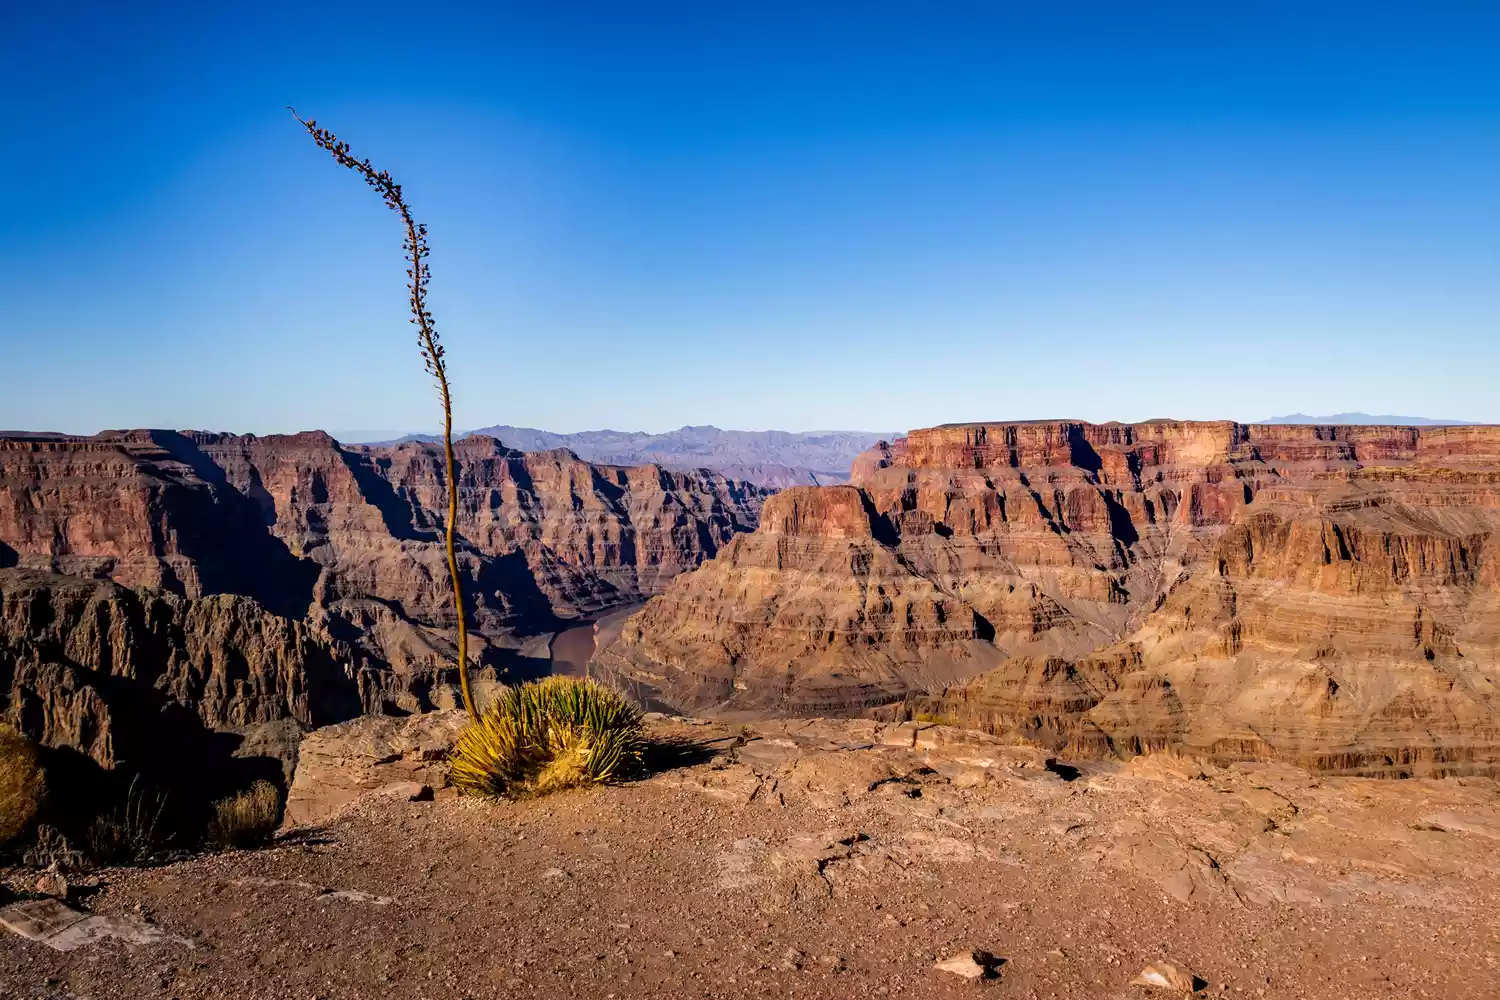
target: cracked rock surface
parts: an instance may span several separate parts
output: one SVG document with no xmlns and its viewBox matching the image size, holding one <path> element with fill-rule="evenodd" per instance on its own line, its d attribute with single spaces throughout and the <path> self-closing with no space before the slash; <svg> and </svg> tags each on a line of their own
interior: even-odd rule
<svg viewBox="0 0 1500 1000">
<path fill-rule="evenodd" d="M 203 857 L 155 869 L 108 870 L 83 905 L 93 914 L 136 918 L 193 948 L 102 939 L 64 953 L 15 935 L 0 936 L 0 995 L 24 997 L 665 997 L 942 997 L 1129 998 L 1157 992 L 1130 982 L 1162 958 L 1206 983 L 1207 995 L 1320 998 L 1492 998 L 1500 989 L 1500 786 L 1491 778 L 1393 781 L 1317 776 L 1283 765 L 1212 766 L 1169 755 L 1067 766 L 1040 751 L 941 726 L 805 719 L 738 727 L 654 716 L 654 735 L 694 743 L 642 781 L 524 803 L 485 804 L 442 794 L 427 802 L 379 794 L 385 775 L 361 773 L 363 793 L 264 850 Z M 1004 962 L 999 976 L 970 982 L 935 967 L 953 956 L 979 953 Z"/>
</svg>

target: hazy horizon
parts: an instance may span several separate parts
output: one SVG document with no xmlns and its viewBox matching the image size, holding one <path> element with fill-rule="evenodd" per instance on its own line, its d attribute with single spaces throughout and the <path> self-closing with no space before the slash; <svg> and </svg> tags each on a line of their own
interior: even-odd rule
<svg viewBox="0 0 1500 1000">
<path fill-rule="evenodd" d="M 568 436 L 596 433 L 631 435 L 664 436 L 693 427 L 710 427 L 722 431 L 741 433 L 842 434 L 902 435 L 916 429 L 943 425 L 1025 423 L 1084 420 L 1076 416 L 1046 417 L 989 417 L 966 420 L 950 420 L 928 425 L 882 430 L 868 428 L 722 427 L 715 425 L 683 425 L 659 429 L 612 427 L 593 427 L 564 431 L 524 424 L 502 425 L 491 423 L 469 428 L 454 427 L 455 438 L 490 431 L 501 426 Z M 70 430 L 54 427 L 0 427 L 0 436 L 10 433 L 47 434 L 86 436 L 113 431 L 146 429 L 248 434 L 267 436 L 322 431 L 344 444 L 379 444 L 414 436 L 441 437 L 441 428 L 399 430 L 394 428 L 371 429 L 312 426 L 283 430 L 260 430 L 230 427 L 144 425 L 123 426 Z M 1252 419 L 1231 417 L 1183 418 L 1168 416 L 1146 417 L 1136 421 L 1113 421 L 1135 423 L 1182 420 L 1232 421 L 1242 424 L 1316 423 L 1321 424 L 1389 424 L 1427 427 L 1483 425 L 1490 422 L 1409 414 L 1386 415 L 1353 411 L 1339 414 L 1309 414 L 1300 412 Z M 1102 420 L 1088 423 L 1108 423 L 1112 420 Z"/>
<path fill-rule="evenodd" d="M 399 181 L 432 234 L 432 307 L 451 356 L 457 427 L 511 424 L 567 433 L 602 428 L 918 428 L 980 415 L 1134 421 L 1158 416 L 1255 421 L 1273 413 L 1363 411 L 1500 422 L 1493 373 L 1500 365 L 1500 11 L 1434 4 L 1407 14 L 1349 4 L 1216 11 L 1192 5 L 924 12 L 893 3 L 819 7 L 647 5 L 605 10 L 320 8 L 269 3 L 248 11 L 176 3 L 140 8 L 90 4 L 8 9 L 0 21 L 0 83 L 11 97 L 0 175 L 11 202 L 0 221 L 2 427 L 70 433 L 148 426 L 274 433 L 316 428 L 429 430 L 438 415 L 406 318 L 399 228 L 375 196 L 313 146 L 283 105 L 332 128 Z"/>
</svg>

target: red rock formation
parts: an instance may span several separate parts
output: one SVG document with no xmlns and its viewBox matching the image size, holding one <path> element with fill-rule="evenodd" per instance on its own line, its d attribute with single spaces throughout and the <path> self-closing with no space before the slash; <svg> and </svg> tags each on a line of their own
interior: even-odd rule
<svg viewBox="0 0 1500 1000">
<path fill-rule="evenodd" d="M 420 709 L 452 655 L 449 579 L 440 541 L 447 496 L 439 447 L 422 444 L 346 449 L 322 432 L 266 437 L 167 431 L 126 431 L 81 438 L 54 436 L 0 437 L 0 565 L 108 581 L 186 598 L 181 670 L 162 660 L 164 647 L 137 657 L 151 677 L 213 675 L 189 632 L 212 625 L 198 618 L 214 594 L 252 598 L 258 614 L 338 655 L 362 684 L 352 710 L 341 702 L 335 715 L 390 704 Z M 710 473 L 588 465 L 567 452 L 525 453 L 507 449 L 490 437 L 459 441 L 461 567 L 474 611 L 470 624 L 481 664 L 498 668 L 515 658 L 527 634 L 547 631 L 559 620 L 656 593 L 675 575 L 708 559 L 736 533 L 753 527 L 764 490 Z M 299 705 L 276 693 L 281 659 L 252 653 L 249 633 L 237 632 L 224 639 L 225 649 L 251 666 L 241 709 L 215 709 L 212 691 L 172 682 L 165 688 L 217 728 L 288 716 L 309 722 L 328 706 Z M 37 644 L 47 645 L 24 616 L 5 623 L 16 655 L 38 662 Z M 120 592 L 93 605 L 110 609 L 161 598 Z M 93 709 L 73 701 L 63 713 L 82 727 Z M 46 713 L 29 730 L 48 735 L 62 726 Z M 66 582 L 57 582 L 57 601 L 78 602 Z M 27 593 L 49 587 L 32 579 Z M 67 662 L 88 665 L 81 653 Z"/>
<path fill-rule="evenodd" d="M 793 487 L 766 500 L 759 532 L 735 538 L 719 557 L 696 573 L 681 577 L 624 626 L 613 662 L 645 668 L 625 669 L 641 699 L 697 706 L 719 704 L 746 711 L 815 714 L 888 701 L 893 694 L 915 693 L 977 672 L 996 661 L 985 658 L 980 625 L 971 607 L 940 592 L 932 582 L 910 571 L 883 539 L 883 524 L 860 491 L 852 487 Z M 711 618 L 711 642 L 704 642 L 702 623 Z"/>
<path fill-rule="evenodd" d="M 259 723 L 288 717 L 310 727 L 343 719 L 381 705 L 383 671 L 355 671 L 352 650 L 319 635 L 315 628 L 271 614 L 250 598 L 222 594 L 196 599 L 19 569 L 0 570 L 0 691 L 6 698 L 5 718 L 46 745 L 75 747 L 105 766 L 153 755 L 166 743 L 163 730 L 176 727 L 242 730 Z M 189 722 L 172 714 L 179 706 L 197 717 Z"/>
<path fill-rule="evenodd" d="M 740 688 L 723 706 L 770 702 L 768 692 L 817 687 L 825 707 L 850 709 L 927 690 L 917 707 L 1030 740 L 1107 752 L 1173 744 L 1220 756 L 1280 757 L 1335 770 L 1405 773 L 1500 768 L 1500 427 L 1322 427 L 1156 421 L 1136 425 L 1051 422 L 943 426 L 880 445 L 855 461 L 852 491 L 806 490 L 766 508 L 764 526 L 649 604 L 598 657 L 602 666 L 647 684 L 659 701 L 703 710 L 725 691 L 700 681 L 698 663 L 723 662 Z M 976 627 L 907 645 L 893 682 L 842 677 L 866 646 L 883 648 L 894 634 L 879 619 L 819 614 L 809 592 L 840 593 L 864 583 L 867 565 L 883 566 L 881 585 L 916 594 L 950 620 L 969 613 Z M 799 557 L 782 556 L 787 534 L 865 538 L 860 562 L 823 559 L 814 582 Z M 782 619 L 743 608 L 805 607 L 801 633 L 842 636 L 800 661 L 775 654 Z M 967 674 L 999 657 L 1004 662 L 967 684 L 952 684 L 954 662 Z"/>
</svg>

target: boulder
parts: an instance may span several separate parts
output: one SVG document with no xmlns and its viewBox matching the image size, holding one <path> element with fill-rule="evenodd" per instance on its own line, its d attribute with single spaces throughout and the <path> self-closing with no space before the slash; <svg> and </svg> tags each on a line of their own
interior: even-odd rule
<svg viewBox="0 0 1500 1000">
<path fill-rule="evenodd" d="M 433 790 L 448 786 L 446 758 L 468 717 L 457 710 L 399 717 L 371 716 L 310 732 L 303 740 L 285 808 L 284 821 L 286 828 L 323 823 L 360 798 L 372 794 L 395 795 L 414 801 L 432 797 Z"/>
</svg>

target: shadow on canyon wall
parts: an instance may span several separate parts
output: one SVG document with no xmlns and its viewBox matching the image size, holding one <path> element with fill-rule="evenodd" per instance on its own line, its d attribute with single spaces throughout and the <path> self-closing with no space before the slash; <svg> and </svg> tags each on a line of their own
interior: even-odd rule
<svg viewBox="0 0 1500 1000">
<path fill-rule="evenodd" d="M 293 620 L 304 618 L 313 604 L 314 588 L 321 570 L 315 562 L 294 555 L 283 542 L 267 530 L 265 503 L 242 492 L 228 481 L 225 471 L 188 438 L 176 432 L 154 432 L 153 441 L 192 470 L 209 487 L 209 491 L 185 486 L 168 486 L 163 494 L 172 496 L 179 550 L 196 562 L 201 586 L 205 593 L 235 593 L 253 597 L 267 610 Z"/>
</svg>

